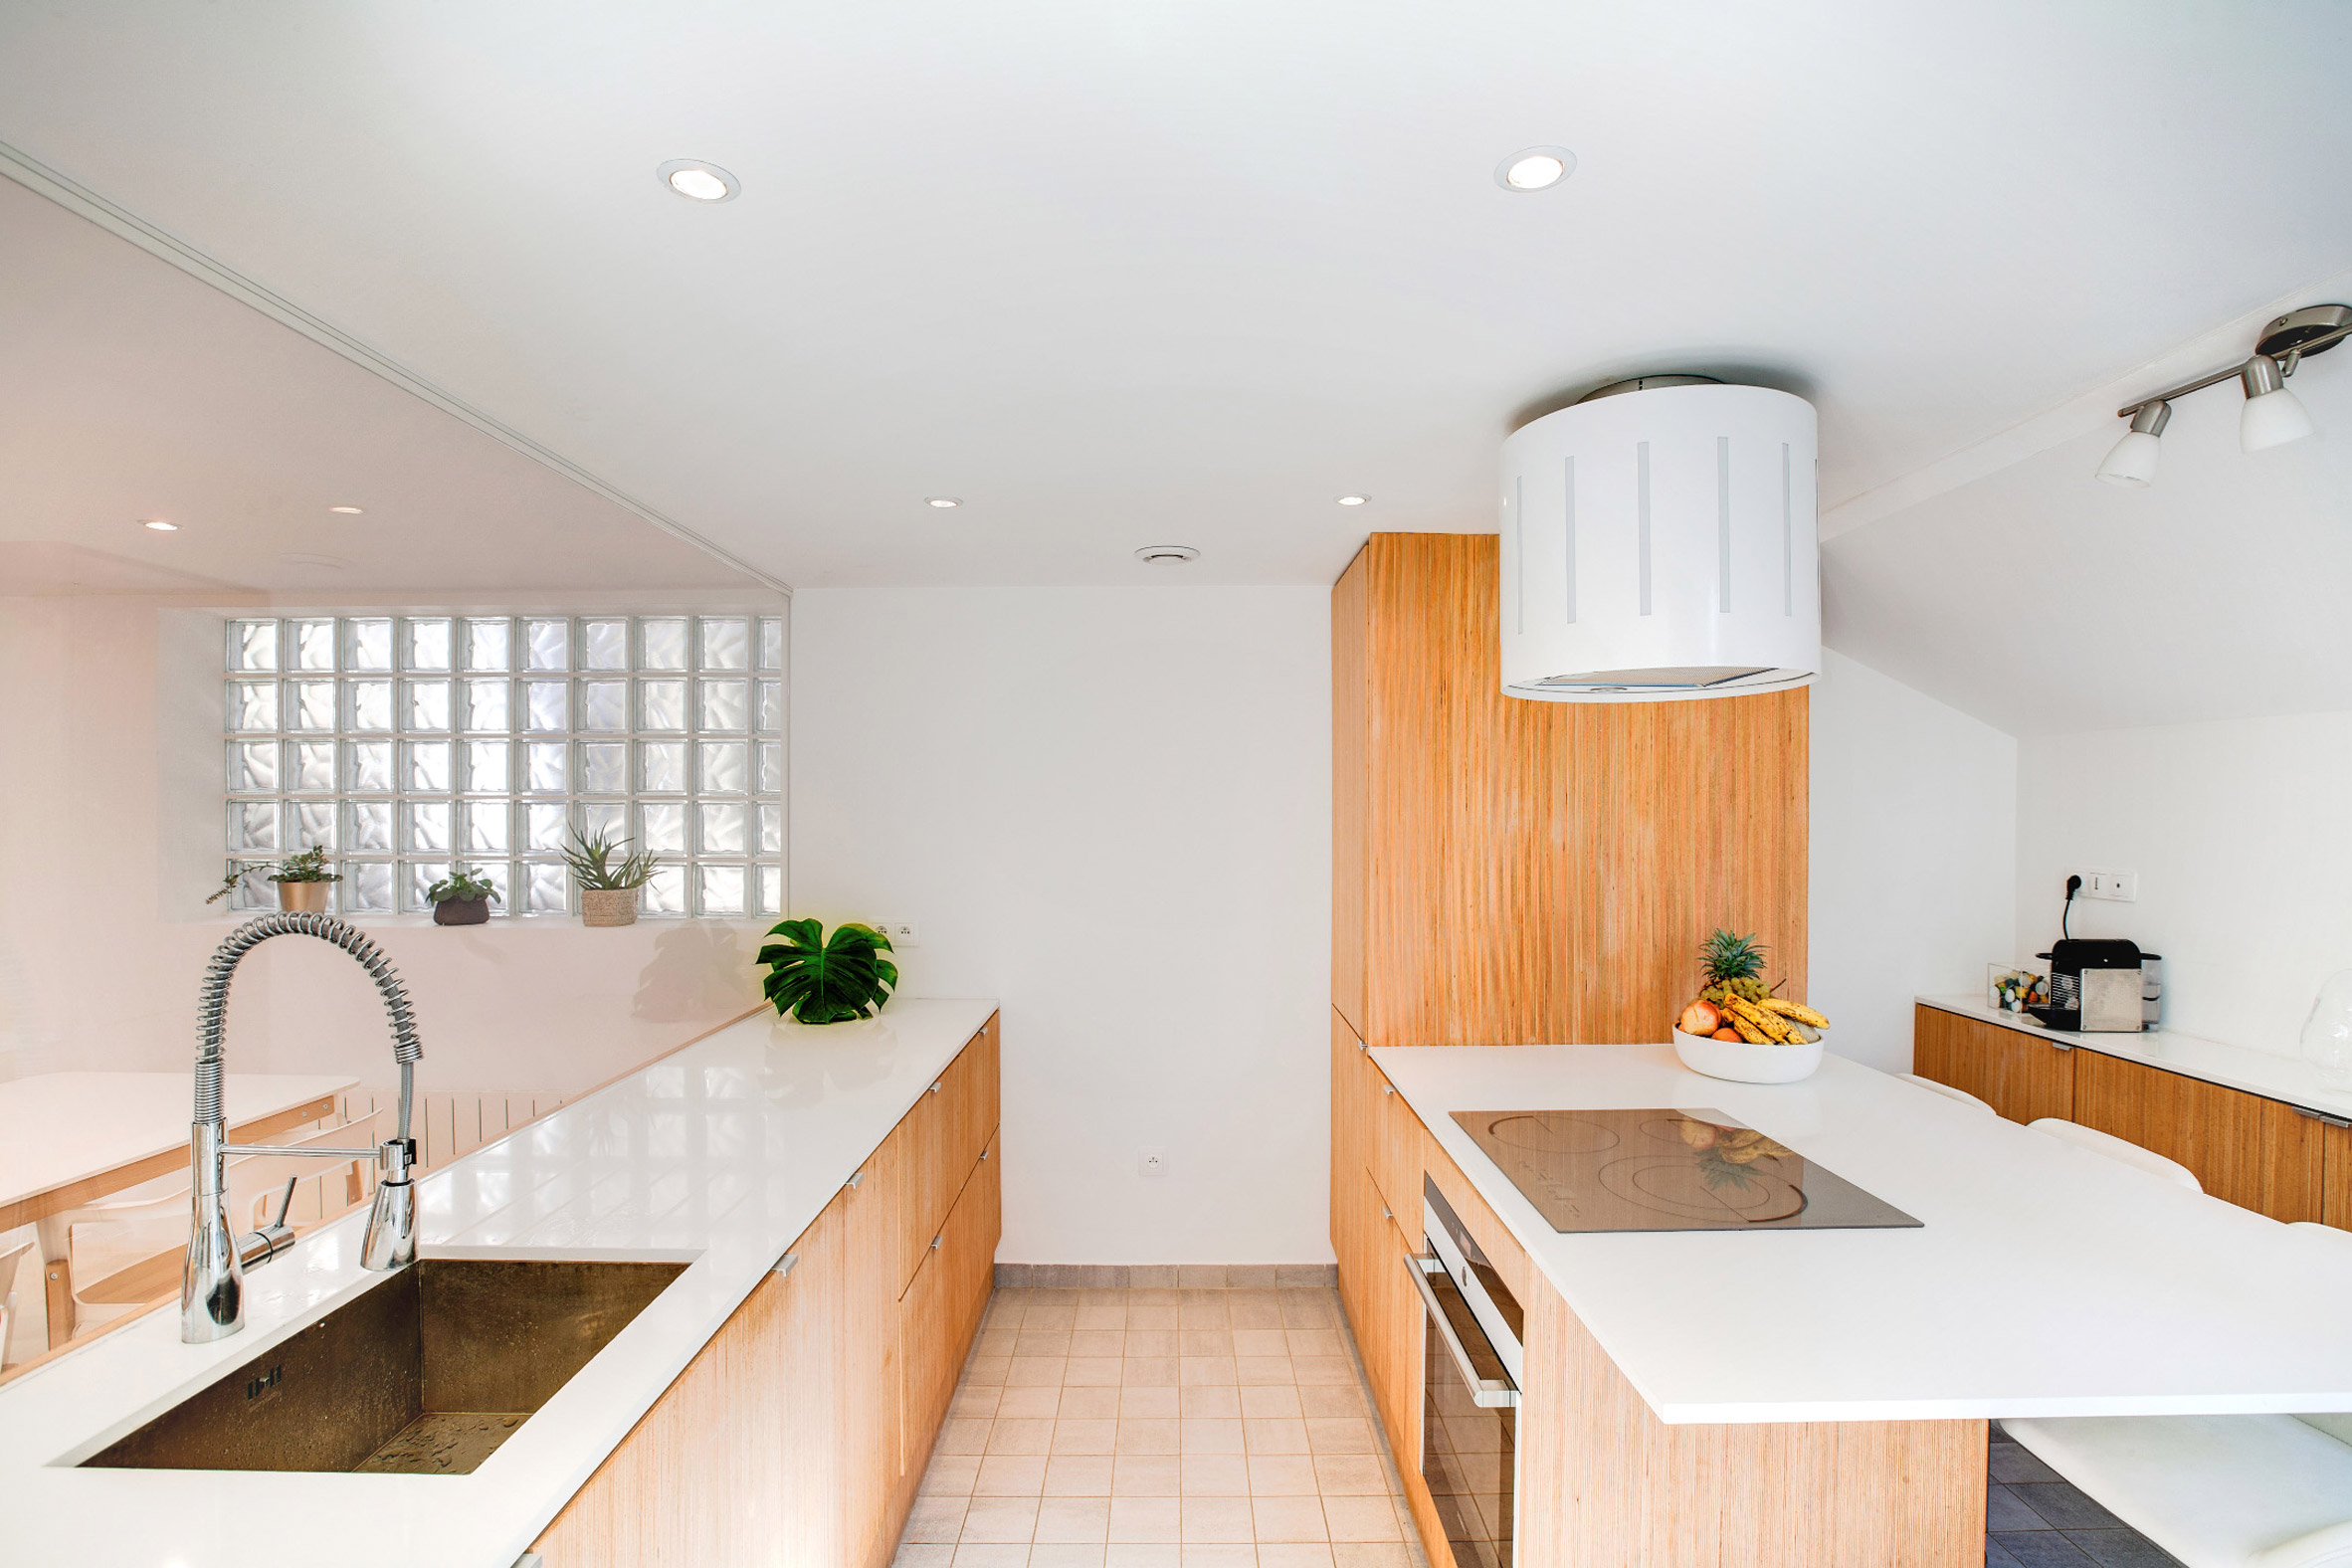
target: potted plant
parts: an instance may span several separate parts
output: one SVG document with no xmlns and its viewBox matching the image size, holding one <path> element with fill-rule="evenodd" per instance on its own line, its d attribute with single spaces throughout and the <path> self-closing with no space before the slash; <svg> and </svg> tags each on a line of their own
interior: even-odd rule
<svg viewBox="0 0 2352 1568">
<path fill-rule="evenodd" d="M 489 879 L 477 875 L 478 868 L 463 868 L 430 885 L 427 896 L 433 902 L 435 923 L 445 925 L 466 925 L 484 923 L 489 919 L 490 902 L 501 897 Z"/>
<path fill-rule="evenodd" d="M 1742 937 L 1718 928 L 1700 949 L 1706 984 L 1700 995 L 1683 1009 L 1673 1027 L 1672 1042 L 1680 1062 L 1695 1073 L 1729 1080 L 1760 1083 L 1790 1082 L 1809 1077 L 1819 1066 L 1829 1020 L 1805 1005 L 1773 997 L 1760 977 L 1767 951 L 1751 934 Z"/>
<path fill-rule="evenodd" d="M 625 837 L 616 840 L 603 831 L 589 838 L 573 830 L 572 841 L 561 852 L 580 890 L 583 923 L 588 926 L 624 926 L 636 922 L 639 891 L 656 871 L 654 859 L 649 853 L 620 854 L 630 840 Z"/>
<path fill-rule="evenodd" d="M 268 879 L 277 884 L 281 909 L 325 912 L 328 900 L 327 884 L 342 880 L 327 868 L 324 848 L 315 846 L 285 858 Z"/>
<path fill-rule="evenodd" d="M 772 1006 L 804 1024 L 820 1025 L 870 1017 L 885 1003 L 899 976 L 894 963 L 881 955 L 892 949 L 886 935 L 861 923 L 843 923 L 826 939 L 821 922 L 813 918 L 781 921 L 768 934 L 782 939 L 761 947 L 756 961 L 769 966 L 763 989 Z"/>
</svg>

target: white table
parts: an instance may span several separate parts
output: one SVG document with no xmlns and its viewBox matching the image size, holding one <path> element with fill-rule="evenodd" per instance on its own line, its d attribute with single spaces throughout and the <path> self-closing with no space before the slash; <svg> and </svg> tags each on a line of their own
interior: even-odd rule
<svg viewBox="0 0 2352 1568">
<path fill-rule="evenodd" d="M 0 1234 L 154 1178 L 186 1164 L 192 1118 L 193 1072 L 183 1073 L 71 1072 L 36 1076 L 0 1083 Z M 229 1074 L 224 1080 L 224 1108 L 231 1138 L 252 1141 L 332 1114 L 335 1095 L 359 1082 L 352 1076 Z M 65 1258 L 43 1260 L 52 1346 L 62 1342 L 72 1322 L 71 1279 Z"/>
</svg>

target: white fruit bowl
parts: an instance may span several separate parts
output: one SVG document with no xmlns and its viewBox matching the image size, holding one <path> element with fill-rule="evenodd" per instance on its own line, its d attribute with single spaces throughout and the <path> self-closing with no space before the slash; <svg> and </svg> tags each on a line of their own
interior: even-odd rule
<svg viewBox="0 0 2352 1568">
<path fill-rule="evenodd" d="M 1824 1049 L 1821 1041 L 1788 1045 L 1727 1041 L 1689 1035 L 1676 1028 L 1672 1031 L 1674 1051 L 1684 1066 L 1697 1073 L 1720 1079 L 1763 1084 L 1791 1082 L 1806 1078 L 1818 1069 Z"/>
</svg>

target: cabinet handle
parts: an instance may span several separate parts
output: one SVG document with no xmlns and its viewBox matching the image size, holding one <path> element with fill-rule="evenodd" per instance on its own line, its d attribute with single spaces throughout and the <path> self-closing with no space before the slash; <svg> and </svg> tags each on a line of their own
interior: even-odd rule
<svg viewBox="0 0 2352 1568">
<path fill-rule="evenodd" d="M 1384 1095 L 1393 1095 L 1397 1092 L 1392 1085 L 1384 1082 L 1382 1086 Z"/>
<path fill-rule="evenodd" d="M 797 1254 L 787 1253 L 781 1257 L 773 1267 L 771 1272 L 778 1276 L 788 1276 L 797 1263 Z"/>
<path fill-rule="evenodd" d="M 1381 1211 L 1383 1219 L 1393 1221 L 1394 1218 L 1393 1211 L 1384 1204 Z"/>
<path fill-rule="evenodd" d="M 943 1239 L 943 1235 L 934 1237 L 929 1244 L 930 1250 L 935 1251 L 941 1250 Z"/>
<path fill-rule="evenodd" d="M 991 1150 L 984 1148 L 980 1158 L 983 1163 L 990 1158 Z"/>
<path fill-rule="evenodd" d="M 929 1087 L 928 1092 L 935 1094 L 941 1092 L 942 1084 L 942 1080 L 935 1080 Z"/>
<path fill-rule="evenodd" d="M 2290 1107 L 2299 1115 L 2339 1128 L 2352 1128 L 2352 1119 L 2321 1112 L 2297 1105 Z"/>
<path fill-rule="evenodd" d="M 845 1184 L 845 1188 L 854 1190 L 861 1186 L 866 1173 L 862 1170 L 852 1173 Z"/>
</svg>

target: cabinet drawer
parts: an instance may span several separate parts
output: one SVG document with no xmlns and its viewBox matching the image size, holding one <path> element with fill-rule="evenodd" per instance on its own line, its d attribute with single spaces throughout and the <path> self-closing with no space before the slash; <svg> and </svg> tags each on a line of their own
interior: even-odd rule
<svg viewBox="0 0 2352 1568">
<path fill-rule="evenodd" d="M 2049 1116 L 2074 1120 L 2075 1053 L 2052 1042 L 1922 1005 L 1914 1005 L 1914 1073 L 1958 1088 L 1987 1101 L 2000 1115 L 2022 1123 Z"/>
</svg>

